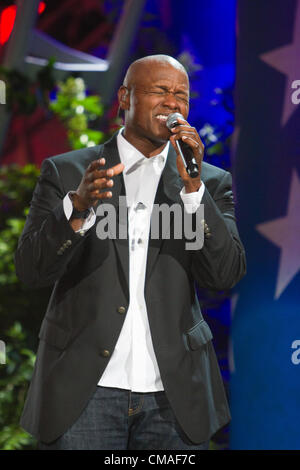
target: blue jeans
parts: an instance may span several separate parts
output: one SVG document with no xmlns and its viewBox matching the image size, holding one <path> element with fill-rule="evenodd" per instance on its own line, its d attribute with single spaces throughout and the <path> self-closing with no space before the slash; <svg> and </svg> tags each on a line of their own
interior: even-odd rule
<svg viewBox="0 0 300 470">
<path fill-rule="evenodd" d="M 49 445 L 38 441 L 38 450 L 189 450 L 208 450 L 209 440 L 197 445 L 192 443 L 180 428 L 168 401 L 165 392 L 138 393 L 121 389 L 97 386 L 97 390 L 76 422 L 61 436 Z"/>
</svg>

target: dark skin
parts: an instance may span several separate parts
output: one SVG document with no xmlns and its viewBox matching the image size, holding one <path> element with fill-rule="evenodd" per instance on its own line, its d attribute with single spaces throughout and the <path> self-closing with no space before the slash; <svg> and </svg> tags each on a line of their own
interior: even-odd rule
<svg viewBox="0 0 300 470">
<path fill-rule="evenodd" d="M 160 154 L 169 139 L 177 154 L 177 167 L 184 184 L 186 193 L 197 192 L 201 185 L 201 166 L 204 150 L 204 146 L 195 128 L 190 126 L 186 120 L 189 109 L 189 84 L 188 77 L 184 69 L 173 58 L 156 60 L 146 58 L 132 64 L 127 73 L 123 84 L 118 91 L 119 107 L 125 111 L 125 122 L 124 137 L 144 155 L 148 158 Z M 83 210 L 95 206 L 99 199 L 109 199 L 113 193 L 109 190 L 113 187 L 113 177 L 121 173 L 125 167 L 121 163 L 111 168 L 104 170 L 99 167 L 106 165 L 103 158 L 90 163 L 73 197 L 73 203 L 76 209 Z M 191 147 L 199 167 L 199 177 L 191 179 L 186 171 L 174 141 L 181 139 Z M 170 131 L 166 126 L 164 117 L 175 112 L 181 113 L 185 120 L 179 120 L 180 124 Z M 70 223 L 74 230 L 80 229 L 83 223 L 83 219 L 71 219 Z"/>
<path fill-rule="evenodd" d="M 98 169 L 106 164 L 105 159 L 101 157 L 101 159 L 93 161 L 87 168 L 79 185 L 72 197 L 72 203 L 77 210 L 83 211 L 96 205 L 99 199 L 108 199 L 113 196 L 110 190 L 113 186 L 113 177 L 121 173 L 124 169 L 124 165 L 120 163 L 120 164 L 104 170 Z M 79 230 L 82 226 L 84 222 L 84 219 L 74 219 L 70 218 L 70 224 L 74 231 Z"/>
</svg>

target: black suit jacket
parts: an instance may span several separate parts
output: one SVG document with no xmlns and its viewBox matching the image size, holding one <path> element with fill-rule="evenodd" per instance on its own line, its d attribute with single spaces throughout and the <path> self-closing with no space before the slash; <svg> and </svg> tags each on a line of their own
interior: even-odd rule
<svg viewBox="0 0 300 470">
<path fill-rule="evenodd" d="M 129 303 L 128 276 L 129 256 L 127 239 L 98 239 L 96 232 L 97 223 L 83 236 L 73 231 L 64 214 L 63 199 L 67 192 L 77 188 L 85 170 L 92 161 L 104 155 L 108 167 L 116 164 L 120 161 L 115 136 L 105 144 L 86 149 L 69 152 L 43 161 L 40 178 L 34 192 L 29 213 L 15 256 L 17 274 L 24 283 L 33 288 L 55 284 L 39 334 L 40 340 L 33 374 L 20 423 L 23 428 L 40 440 L 48 443 L 56 439 L 76 421 L 96 389 L 97 384 L 112 354 L 123 324 Z M 229 289 L 245 275 L 245 253 L 236 228 L 230 173 L 203 162 L 202 177 L 206 187 L 203 198 L 205 221 L 209 233 L 205 236 L 203 248 L 197 251 L 185 250 L 186 239 L 149 239 L 145 286 L 145 297 L 153 345 L 166 395 L 183 430 L 194 443 L 200 443 L 210 438 L 216 431 L 230 420 L 230 414 L 208 324 L 203 319 L 195 291 L 195 281 L 202 287 L 218 290 Z M 179 193 L 183 185 L 176 168 L 176 154 L 171 146 L 154 203 L 182 204 Z M 119 194 L 124 194 L 123 175 L 114 177 L 113 198 L 108 201 L 118 209 Z"/>
</svg>

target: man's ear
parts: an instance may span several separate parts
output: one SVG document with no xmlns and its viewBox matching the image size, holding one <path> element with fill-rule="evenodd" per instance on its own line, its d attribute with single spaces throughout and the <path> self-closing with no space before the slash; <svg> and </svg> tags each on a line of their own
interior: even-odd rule
<svg viewBox="0 0 300 470">
<path fill-rule="evenodd" d="M 123 110 L 127 110 L 129 109 L 130 101 L 130 97 L 128 88 L 123 85 L 119 88 L 118 92 L 119 108 Z"/>
</svg>

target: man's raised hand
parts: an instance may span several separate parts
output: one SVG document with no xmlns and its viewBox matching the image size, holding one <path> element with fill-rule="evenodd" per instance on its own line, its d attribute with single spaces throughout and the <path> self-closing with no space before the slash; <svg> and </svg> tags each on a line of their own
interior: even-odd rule
<svg viewBox="0 0 300 470">
<path fill-rule="evenodd" d="M 88 166 L 77 189 L 72 196 L 72 201 L 75 208 L 80 211 L 83 211 L 91 207 L 96 205 L 98 200 L 112 197 L 112 192 L 110 189 L 114 186 L 113 177 L 121 173 L 125 166 L 121 163 L 107 169 L 99 169 L 99 167 L 105 165 L 105 159 L 101 158 L 100 160 L 95 160 Z"/>
</svg>

